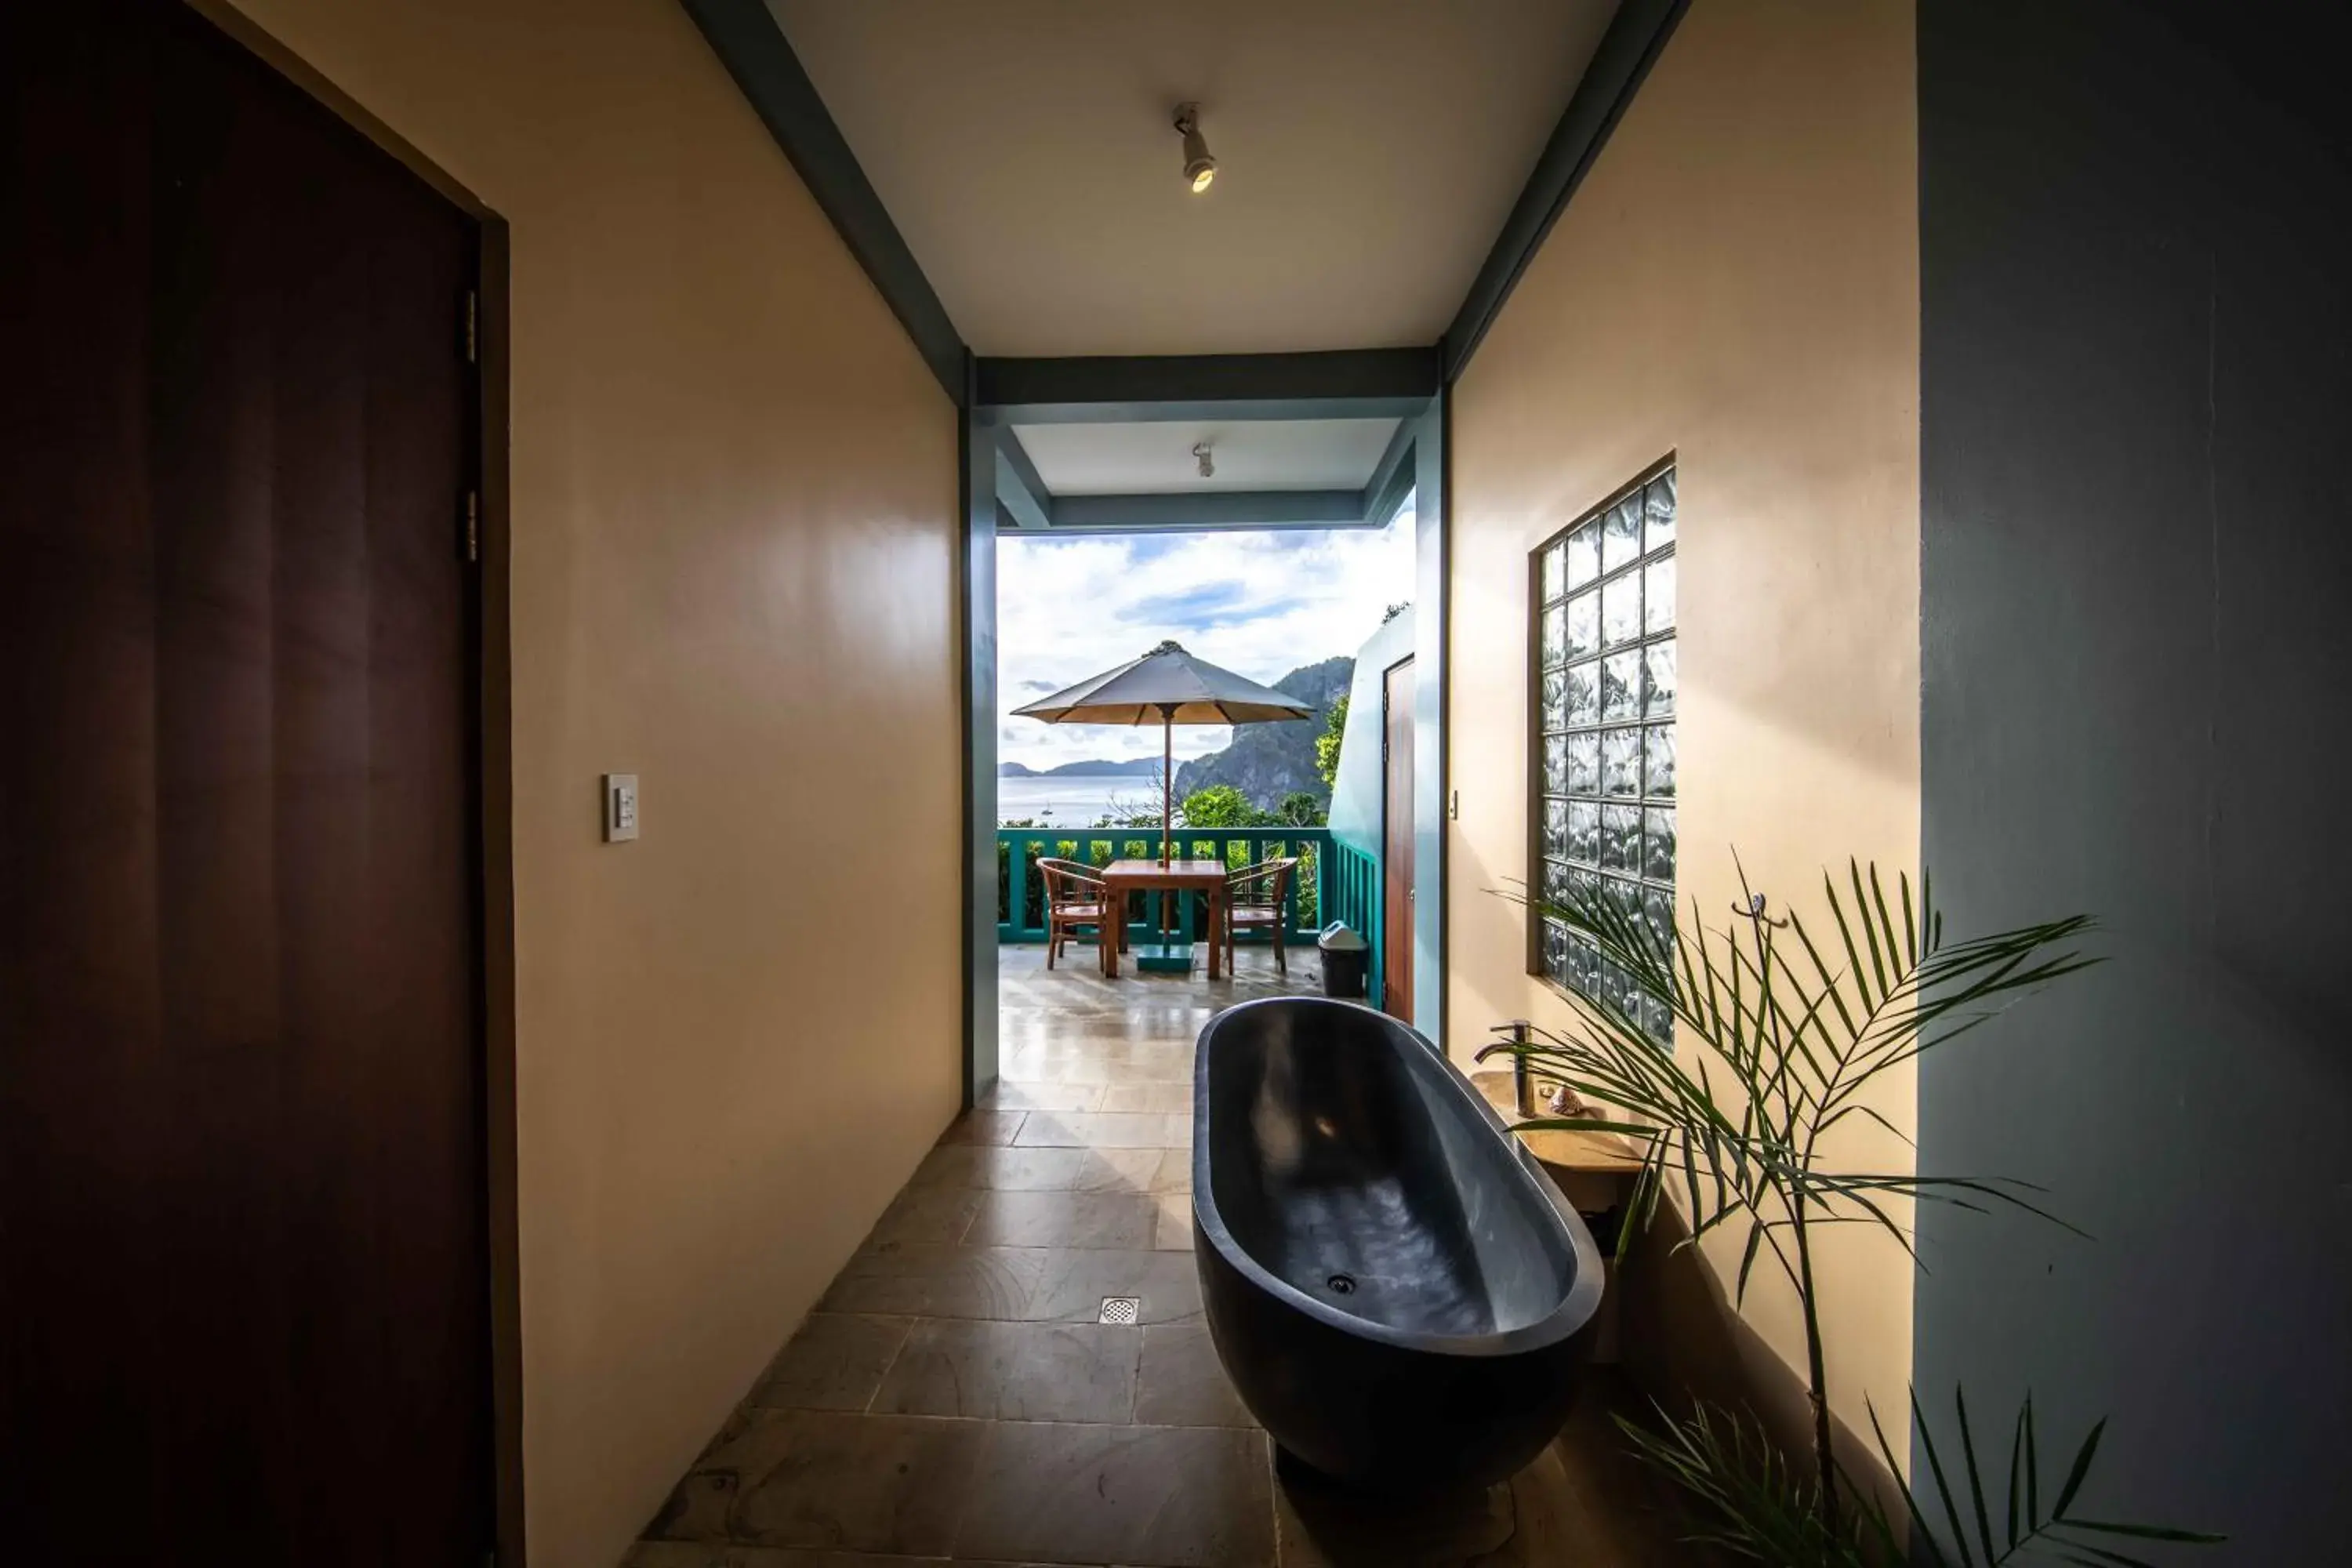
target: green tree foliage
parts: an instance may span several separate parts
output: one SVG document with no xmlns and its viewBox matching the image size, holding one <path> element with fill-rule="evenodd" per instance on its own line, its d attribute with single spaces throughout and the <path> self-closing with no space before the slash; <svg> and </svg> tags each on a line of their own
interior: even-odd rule
<svg viewBox="0 0 2352 1568">
<path fill-rule="evenodd" d="M 1185 797 L 1180 809 L 1183 826 L 1193 828 L 1239 828 L 1262 825 L 1263 817 L 1238 788 L 1224 784 L 1197 790 Z"/>
<path fill-rule="evenodd" d="M 1316 739 L 1316 768 L 1328 787 L 1336 785 L 1341 744 L 1350 700 L 1343 694 L 1328 711 L 1324 732 Z"/>
<path fill-rule="evenodd" d="M 1189 828 L 1220 828 L 1308 827 L 1324 826 L 1324 805 L 1311 791 L 1293 791 L 1286 794 L 1272 812 L 1259 811 L 1235 785 L 1219 784 L 1194 791 L 1181 801 L 1178 815 L 1182 825 Z"/>
<path fill-rule="evenodd" d="M 1289 826 L 1319 826 L 1325 823 L 1325 810 L 1316 795 L 1307 791 L 1294 791 L 1285 795 L 1271 815 L 1270 824 Z"/>
</svg>

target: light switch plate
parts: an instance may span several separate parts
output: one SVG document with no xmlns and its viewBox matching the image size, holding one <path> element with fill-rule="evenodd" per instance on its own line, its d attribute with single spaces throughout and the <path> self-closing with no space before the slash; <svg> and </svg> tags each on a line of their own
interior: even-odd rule
<svg viewBox="0 0 2352 1568">
<path fill-rule="evenodd" d="M 638 777 L 632 773 L 607 773 L 603 778 L 604 819 L 604 840 L 610 843 L 635 841 L 638 837 Z"/>
</svg>

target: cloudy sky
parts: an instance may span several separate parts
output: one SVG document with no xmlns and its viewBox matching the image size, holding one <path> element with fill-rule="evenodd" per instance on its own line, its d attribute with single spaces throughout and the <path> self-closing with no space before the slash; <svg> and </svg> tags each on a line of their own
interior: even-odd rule
<svg viewBox="0 0 2352 1568">
<path fill-rule="evenodd" d="M 1047 724 L 1011 715 L 1011 710 L 1139 656 L 1170 637 L 1209 661 L 1269 685 L 1297 667 L 1355 651 L 1378 626 L 1386 605 L 1412 598 L 1412 513 L 1382 531 L 1282 531 L 1034 539 L 1006 534 L 998 540 L 1000 758 L 1041 769 L 1084 758 L 1125 759 L 1160 754 L 1159 729 Z M 1224 726 L 1178 727 L 1173 750 L 1180 760 L 1223 748 L 1230 733 Z"/>
</svg>

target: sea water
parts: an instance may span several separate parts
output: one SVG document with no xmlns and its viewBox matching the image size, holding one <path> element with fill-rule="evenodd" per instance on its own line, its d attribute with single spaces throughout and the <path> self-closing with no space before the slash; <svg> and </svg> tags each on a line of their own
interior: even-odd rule
<svg viewBox="0 0 2352 1568">
<path fill-rule="evenodd" d="M 1148 816 L 1156 820 L 1161 809 L 1161 795 L 1157 779 L 1123 775 L 1078 775 L 998 778 L 996 816 L 999 824 L 1017 820 L 1030 820 L 1055 826 L 1090 826 L 1106 816 Z"/>
</svg>

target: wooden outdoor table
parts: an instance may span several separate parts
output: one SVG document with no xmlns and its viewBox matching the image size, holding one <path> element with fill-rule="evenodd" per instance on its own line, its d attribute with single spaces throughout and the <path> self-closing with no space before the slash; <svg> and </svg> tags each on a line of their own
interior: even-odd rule
<svg viewBox="0 0 2352 1568">
<path fill-rule="evenodd" d="M 1118 931 L 1124 931 L 1125 898 L 1133 891 L 1165 894 L 1195 891 L 1204 893 L 1208 906 L 1207 978 L 1220 977 L 1220 949 L 1228 868 L 1217 859 L 1175 859 L 1164 865 L 1153 858 L 1118 859 L 1104 867 L 1100 873 Z M 1105 975 L 1118 977 L 1120 942 L 1115 931 L 1099 943 Z"/>
</svg>

